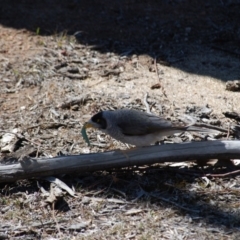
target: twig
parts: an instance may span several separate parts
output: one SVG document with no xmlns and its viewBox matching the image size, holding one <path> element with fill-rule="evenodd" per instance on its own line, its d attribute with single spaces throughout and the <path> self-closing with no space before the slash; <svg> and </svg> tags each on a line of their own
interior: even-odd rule
<svg viewBox="0 0 240 240">
<path fill-rule="evenodd" d="M 227 139 L 229 139 L 230 133 L 230 125 L 228 125 L 227 134 Z"/>
<path fill-rule="evenodd" d="M 88 85 L 88 88 L 91 88 L 95 86 L 100 85 L 100 84 L 109 80 L 110 79 L 106 78 L 102 80 L 99 80 L 98 82 Z"/>
<path fill-rule="evenodd" d="M 53 205 L 52 214 L 52 216 L 55 222 L 56 226 L 57 229 L 60 236 L 62 236 L 62 231 L 61 233 L 60 227 L 57 220 L 55 216 L 55 212 L 54 207 Z M 55 206 L 55 203 L 53 203 L 54 204 Z"/>
<path fill-rule="evenodd" d="M 134 201 L 138 200 L 140 198 L 144 195 L 156 198 L 171 204 L 186 211 L 190 211 L 195 213 L 199 213 L 199 211 L 197 210 L 193 210 L 182 206 L 165 198 L 158 196 L 156 194 L 145 192 L 147 191 L 143 190 L 141 186 L 139 184 L 140 192 L 136 199 L 132 200 Z"/>
<path fill-rule="evenodd" d="M 159 83 L 161 83 L 161 85 L 162 91 L 165 97 L 168 98 L 163 85 L 161 82 L 161 79 L 160 79 L 158 70 L 157 65 L 156 57 L 155 56 L 154 61 L 155 69 Z"/>
<path fill-rule="evenodd" d="M 127 197 L 125 192 L 124 194 L 124 192 L 112 187 L 111 186 L 111 190 L 115 192 L 120 194 L 121 195 L 126 199 Z"/>
<path fill-rule="evenodd" d="M 146 93 L 143 100 L 146 107 L 147 113 L 151 113 L 149 105 L 147 101 L 148 95 L 148 93 Z"/>
<path fill-rule="evenodd" d="M 195 210 L 184 207 L 179 204 L 178 204 L 167 199 L 162 197 L 157 196 L 154 194 L 148 194 L 151 196 L 166 202 L 171 204 L 177 207 L 178 208 L 182 209 L 189 212 L 199 213 L 200 212 L 199 210 Z"/>
<path fill-rule="evenodd" d="M 234 171 L 222 174 L 207 174 L 204 176 L 209 177 L 225 177 L 233 175 L 240 173 L 240 170 L 235 170 L 237 171 Z"/>
<path fill-rule="evenodd" d="M 157 65 L 156 57 L 155 56 L 154 61 L 155 69 L 159 83 L 161 82 L 161 79 L 160 79 L 158 70 Z"/>
</svg>

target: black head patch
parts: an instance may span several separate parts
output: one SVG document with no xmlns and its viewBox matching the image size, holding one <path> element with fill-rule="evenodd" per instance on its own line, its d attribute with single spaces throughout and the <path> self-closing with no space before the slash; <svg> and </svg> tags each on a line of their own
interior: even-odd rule
<svg viewBox="0 0 240 240">
<path fill-rule="evenodd" d="M 96 114 L 91 118 L 92 122 L 97 123 L 95 124 L 99 125 L 99 128 L 104 129 L 108 128 L 107 127 L 107 123 L 106 120 L 103 116 L 103 114 L 104 113 L 100 112 Z"/>
</svg>

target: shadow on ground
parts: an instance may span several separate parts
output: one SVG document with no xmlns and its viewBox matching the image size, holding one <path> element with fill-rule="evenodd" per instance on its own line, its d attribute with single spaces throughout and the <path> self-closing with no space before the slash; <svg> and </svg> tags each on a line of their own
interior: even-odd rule
<svg viewBox="0 0 240 240">
<path fill-rule="evenodd" d="M 161 0 L 147 0 L 143 1 L 129 0 L 108 0 L 100 1 L 92 0 L 88 1 L 72 0 L 68 1 L 48 0 L 12 0 L 6 1 L 0 0 L 0 23 L 4 26 L 19 29 L 27 29 L 35 34 L 46 35 L 62 32 L 70 35 L 74 34 L 79 42 L 91 46 L 102 52 L 114 51 L 120 55 L 147 54 L 163 63 L 190 73 L 210 76 L 225 81 L 240 78 L 239 64 L 240 50 L 240 30 L 239 26 L 240 18 L 240 1 L 221 1 L 213 0 L 200 2 L 196 0 Z"/>
<path fill-rule="evenodd" d="M 226 189 L 214 191 L 211 186 L 209 189 L 203 187 L 201 192 L 201 186 L 200 177 L 196 182 L 196 171 L 201 175 L 202 170 L 194 168 L 190 168 L 187 173 L 178 169 L 164 168 L 148 168 L 140 174 L 130 170 L 126 170 L 126 172 L 110 173 L 107 172 L 103 173 L 97 172 L 93 174 L 76 175 L 75 181 L 73 175 L 66 175 L 62 180 L 70 186 L 74 186 L 81 197 L 75 201 L 72 197 L 66 197 L 59 199 L 65 203 L 60 205 L 59 209 L 56 204 L 56 209 L 61 212 L 72 211 L 76 208 L 76 201 L 80 212 L 81 207 L 81 202 L 85 196 L 91 196 L 91 193 L 94 193 L 93 198 L 103 199 L 113 199 L 135 204 L 137 209 L 151 209 L 157 212 L 161 210 L 163 217 L 167 209 L 175 209 L 178 213 L 178 215 L 182 215 L 187 222 L 182 222 L 183 227 L 189 220 L 192 226 L 200 227 L 208 226 L 208 231 L 217 233 L 220 229 L 227 234 L 231 234 L 232 230 L 234 233 L 240 224 L 239 209 L 229 205 L 229 199 L 237 205 L 238 199 L 237 194 Z M 5 196 L 15 196 L 27 193 L 37 197 L 40 193 L 35 180 L 31 181 L 22 180 L 16 184 L 2 184 L 2 189 L 0 195 Z M 40 180 L 40 184 L 49 192 L 49 182 Z M 104 203 L 98 211 L 105 210 Z M 38 201 L 43 199 L 39 197 Z M 222 182 L 227 182 L 221 179 Z M 111 202 L 107 204 L 110 206 Z"/>
</svg>

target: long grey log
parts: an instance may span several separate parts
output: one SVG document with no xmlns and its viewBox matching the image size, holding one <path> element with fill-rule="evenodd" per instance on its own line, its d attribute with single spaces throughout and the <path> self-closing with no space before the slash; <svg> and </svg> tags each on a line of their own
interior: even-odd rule
<svg viewBox="0 0 240 240">
<path fill-rule="evenodd" d="M 140 165 L 168 162 L 176 162 L 192 160 L 204 160 L 213 158 L 216 159 L 229 159 L 236 158 L 240 159 L 240 141 L 203 141 L 201 142 L 194 142 L 175 144 L 170 144 L 140 148 L 136 148 L 131 150 L 123 151 L 118 150 L 107 152 L 76 155 L 62 156 L 51 158 L 32 159 L 32 158 L 18 162 L 14 164 L 0 164 L 0 182 L 4 182 L 15 181 L 19 179 L 35 178 L 66 173 L 79 173 L 116 168 Z"/>
</svg>

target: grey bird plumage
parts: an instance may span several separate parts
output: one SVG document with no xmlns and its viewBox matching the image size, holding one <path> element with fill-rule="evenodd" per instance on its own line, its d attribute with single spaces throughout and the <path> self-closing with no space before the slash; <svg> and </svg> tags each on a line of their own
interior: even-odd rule
<svg viewBox="0 0 240 240">
<path fill-rule="evenodd" d="M 88 121 L 89 127 L 93 127 L 98 129 L 116 139 L 124 143 L 125 143 L 137 146 L 145 146 L 150 145 L 161 139 L 165 136 L 169 136 L 174 134 L 186 131 L 211 132 L 211 130 L 193 126 L 181 126 L 172 124 L 172 122 L 165 119 L 152 114 L 148 114 L 148 113 L 130 109 L 120 109 L 122 110 L 108 111 L 103 111 L 96 114 Z"/>
</svg>

